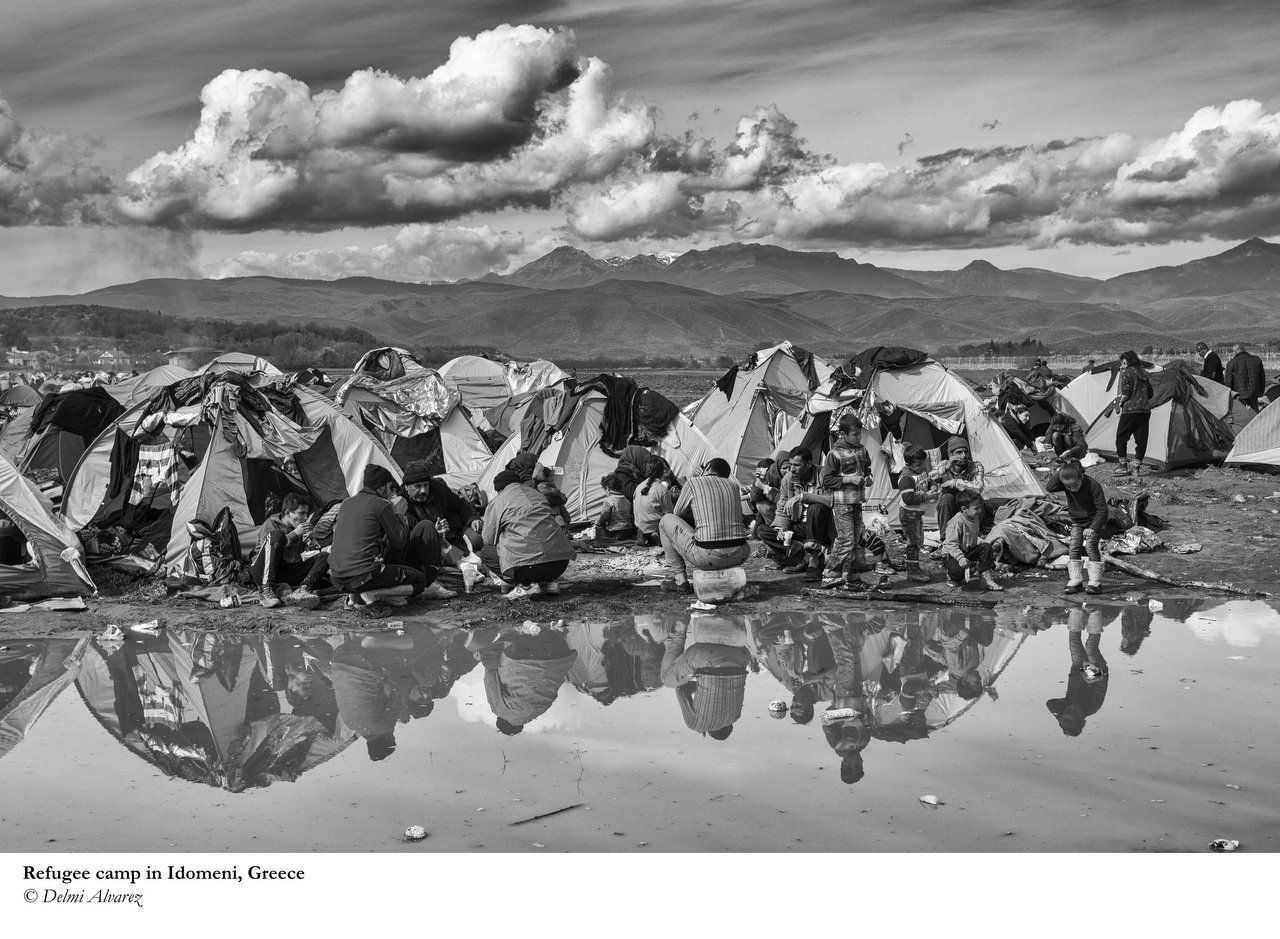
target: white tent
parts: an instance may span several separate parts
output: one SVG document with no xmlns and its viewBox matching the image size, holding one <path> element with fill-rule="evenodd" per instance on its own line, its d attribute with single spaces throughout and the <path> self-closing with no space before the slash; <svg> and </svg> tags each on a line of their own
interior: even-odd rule
<svg viewBox="0 0 1280 939">
<path fill-rule="evenodd" d="M 905 368 L 879 369 L 873 372 L 858 409 L 864 425 L 863 441 L 871 457 L 874 481 L 867 493 L 868 508 L 896 506 L 896 492 L 888 474 L 901 468 L 901 447 L 912 442 L 928 450 L 937 450 L 949 436 L 962 436 L 969 440 L 972 458 L 983 464 L 985 475 L 984 496 L 989 499 L 1004 499 L 1043 494 L 1044 489 L 1002 426 L 985 409 L 970 387 L 937 361 L 930 359 Z M 900 436 L 885 432 L 878 408 L 883 403 L 902 409 L 898 425 Z"/>
<path fill-rule="evenodd" d="M 196 370 L 195 374 L 205 374 L 206 372 L 223 373 L 231 371 L 246 373 L 260 372 L 272 379 L 283 377 L 283 372 L 264 357 L 243 353 L 230 352 L 220 354 Z"/>
<path fill-rule="evenodd" d="M 22 476 L 11 462 L 0 455 L 0 510 L 16 528 L 16 535 L 24 539 L 24 562 L 17 565 L 0 565 L 0 592 L 18 599 L 30 599 L 93 594 L 96 588 L 84 564 L 81 546 L 74 529 L 53 512 L 52 506 L 32 481 Z"/>
<path fill-rule="evenodd" d="M 502 364 L 480 356 L 465 355 L 454 358 L 440 367 L 438 372 L 450 387 L 457 391 L 463 405 L 481 411 L 504 403 L 512 396 L 507 382 L 506 369 Z"/>
<path fill-rule="evenodd" d="M 684 412 L 707 438 L 721 458 L 728 460 L 740 482 L 748 484 L 759 460 L 775 456 L 780 441 L 793 424 L 802 417 L 815 390 L 830 380 L 833 370 L 829 363 L 812 355 L 809 371 L 800 362 L 811 355 L 787 342 L 755 352 L 746 365 L 735 367 L 720 380 L 725 387 L 731 385 L 728 394 L 718 385 L 697 401 L 685 408 Z"/>
<path fill-rule="evenodd" d="M 606 496 L 599 480 L 617 467 L 618 460 L 600 449 L 601 429 L 607 398 L 600 391 L 592 390 L 582 396 L 569 419 L 538 456 L 538 462 L 556 471 L 555 481 L 568 500 L 567 508 L 574 523 L 595 520 L 602 508 Z M 684 479 L 718 454 L 703 434 L 683 415 L 677 415 L 668 427 L 666 434 L 652 452 L 668 461 L 677 477 Z M 522 447 L 518 420 L 515 431 L 493 456 L 479 478 L 479 487 L 491 497 L 494 493 L 493 480 Z"/>
<path fill-rule="evenodd" d="M 115 384 L 103 386 L 105 390 L 123 405 L 130 406 L 148 398 L 159 388 L 166 387 L 184 379 L 192 377 L 196 374 L 180 366 L 165 364 L 157 367 L 147 372 Z"/>
<path fill-rule="evenodd" d="M 1225 459 L 1226 464 L 1247 466 L 1270 472 L 1280 472 L 1280 404 L 1271 404 L 1260 412 L 1250 424 L 1237 435 L 1233 447 Z"/>
</svg>

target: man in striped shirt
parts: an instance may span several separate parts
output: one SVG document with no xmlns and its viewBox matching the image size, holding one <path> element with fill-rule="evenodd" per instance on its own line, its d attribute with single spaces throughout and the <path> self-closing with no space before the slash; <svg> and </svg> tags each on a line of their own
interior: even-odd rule
<svg viewBox="0 0 1280 939">
<path fill-rule="evenodd" d="M 660 535 L 670 579 L 662 586 L 669 591 L 690 590 L 687 567 L 704 570 L 721 570 L 743 565 L 750 553 L 742 517 L 740 490 L 736 482 L 730 479 L 731 470 L 726 460 L 715 458 L 707 463 L 701 475 L 689 479 L 684 485 L 672 513 L 665 515 L 660 522 Z"/>
</svg>

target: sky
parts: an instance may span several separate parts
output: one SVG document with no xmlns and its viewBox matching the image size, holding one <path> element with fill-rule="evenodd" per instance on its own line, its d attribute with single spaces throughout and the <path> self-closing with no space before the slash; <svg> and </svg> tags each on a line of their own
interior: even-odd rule
<svg viewBox="0 0 1280 939">
<path fill-rule="evenodd" d="M 598 256 L 681 252 L 736 240 L 769 243 L 913 270 L 957 269 L 973 260 L 1101 277 L 1214 254 L 1248 238 L 1280 236 L 1280 21 L 1270 0 L 754 0 L 363 0 L 228 0 L 59 0 L 54 4 L 0 2 L 0 295 L 68 294 L 149 277 L 217 277 L 262 274 L 326 279 L 360 274 L 407 281 L 451 280 L 510 270 L 564 243 Z"/>
</svg>

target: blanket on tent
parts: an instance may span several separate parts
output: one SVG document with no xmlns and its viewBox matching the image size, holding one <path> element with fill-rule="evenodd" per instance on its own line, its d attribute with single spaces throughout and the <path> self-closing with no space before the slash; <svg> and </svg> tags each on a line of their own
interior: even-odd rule
<svg viewBox="0 0 1280 939">
<path fill-rule="evenodd" d="M 50 395 L 38 404 L 32 414 L 30 435 L 34 437 L 50 425 L 56 426 L 67 432 L 79 435 L 88 443 L 95 439 L 123 413 L 124 407 L 102 388 L 96 387 Z"/>
<path fill-rule="evenodd" d="M 649 388 L 638 386 L 634 380 L 615 375 L 601 374 L 582 385 L 582 389 L 592 388 L 605 394 L 606 401 L 601 428 L 601 450 L 616 458 L 629 443 L 655 443 L 665 435 L 671 423 L 679 414 L 679 410 L 668 398 Z"/>
<path fill-rule="evenodd" d="M 873 373 L 878 370 L 904 369 L 928 360 L 928 353 L 921 350 L 905 347 L 873 346 L 855 354 L 837 368 L 833 376 L 833 395 L 854 388 L 866 388 Z"/>
</svg>

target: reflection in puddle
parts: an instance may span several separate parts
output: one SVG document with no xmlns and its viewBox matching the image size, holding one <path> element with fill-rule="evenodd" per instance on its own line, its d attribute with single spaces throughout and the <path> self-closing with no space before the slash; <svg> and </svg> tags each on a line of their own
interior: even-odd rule
<svg viewBox="0 0 1280 939">
<path fill-rule="evenodd" d="M 839 779 L 850 785 L 865 777 L 867 751 L 926 740 L 999 694 L 999 682 L 1029 641 L 1034 642 L 1055 675 L 1038 700 L 1066 736 L 1084 735 L 1107 701 L 1112 669 L 1102 644 L 1131 659 L 1152 635 L 1153 611 L 1146 603 L 1112 603 L 1043 610 L 903 609 L 814 614 L 635 616 L 607 623 L 573 623 L 561 629 L 436 629 L 420 626 L 392 632 L 355 632 L 332 638 L 246 637 L 179 629 L 113 643 L 84 640 L 13 640 L 0 651 L 0 757 L 25 738 L 56 697 L 73 683 L 97 725 L 167 776 L 238 792 L 297 779 L 361 741 L 360 758 L 380 762 L 396 753 L 398 730 L 432 715 L 438 703 L 449 698 L 475 734 L 493 726 L 506 735 L 605 726 L 637 696 L 651 699 L 640 735 L 677 732 L 693 746 L 716 747 L 751 719 L 768 716 L 797 725 L 814 725 L 839 761 Z M 1280 611 L 1263 602 L 1170 600 L 1156 606 L 1164 622 L 1185 624 L 1201 640 L 1249 647 L 1280 631 Z"/>
</svg>

